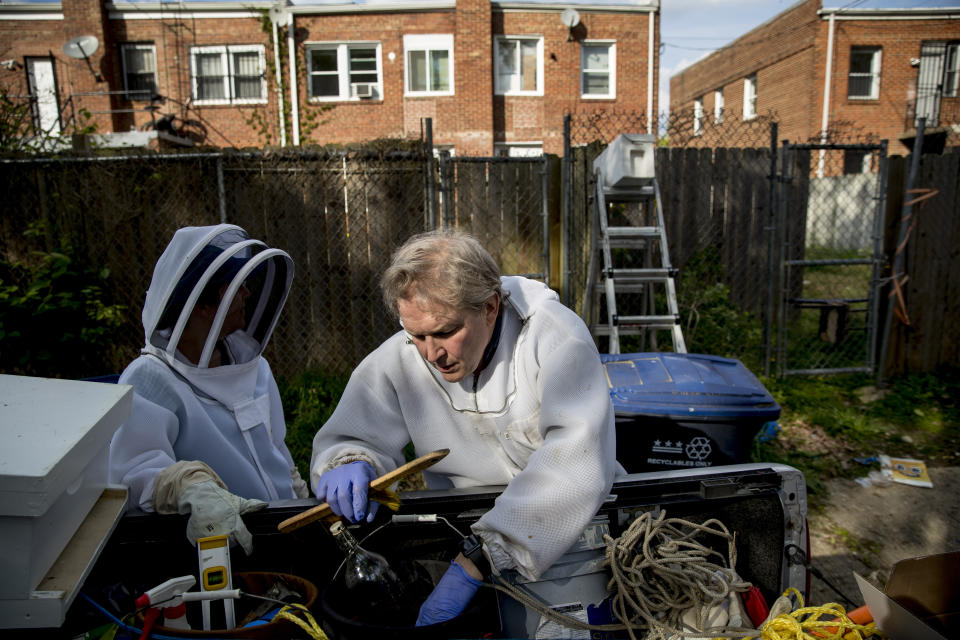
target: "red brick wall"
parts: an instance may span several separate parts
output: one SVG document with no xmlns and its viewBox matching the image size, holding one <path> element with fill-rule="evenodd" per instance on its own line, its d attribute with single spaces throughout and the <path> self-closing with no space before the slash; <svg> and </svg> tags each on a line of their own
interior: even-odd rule
<svg viewBox="0 0 960 640">
<path fill-rule="evenodd" d="M 495 142 L 542 142 L 545 152 L 561 154 L 563 114 L 570 110 L 610 109 L 645 112 L 647 106 L 649 13 L 580 10 L 581 24 L 574 30 L 575 40 L 560 19 L 561 9 L 511 10 L 492 9 L 489 0 L 458 0 L 457 9 L 413 12 L 366 12 L 297 16 L 295 21 L 300 79 L 298 85 L 301 119 L 301 144 L 352 143 L 381 138 L 419 137 L 422 117 L 432 117 L 435 144 L 454 145 L 458 155 L 491 155 Z M 273 57 L 272 36 L 257 18 L 207 18 L 167 8 L 162 19 L 108 20 L 103 3 L 93 0 L 63 0 L 65 20 L 12 22 L 0 20 L 0 58 L 55 54 L 61 97 L 82 92 L 124 89 L 119 44 L 126 42 L 152 42 L 156 48 L 158 93 L 169 98 L 159 109 L 203 122 L 208 130 L 207 143 L 218 146 L 259 146 L 267 142 L 255 119 L 267 125 L 271 143 L 278 144 L 277 100 L 273 68 L 267 68 L 268 104 L 248 105 L 190 105 L 190 47 L 207 45 L 262 44 L 269 64 Z M 383 97 L 373 100 L 309 103 L 305 75 L 307 43 L 354 40 L 381 42 Z M 454 96 L 405 97 L 403 34 L 454 34 Z M 544 39 L 544 96 L 494 96 L 493 38 L 497 35 L 541 35 Z M 580 99 L 580 43 L 581 39 L 616 40 L 616 100 Z M 94 111 L 131 110 L 135 112 L 96 115 L 100 131 L 125 131 L 150 121 L 147 102 L 128 102 L 121 94 L 109 97 L 74 97 L 74 105 Z M 102 41 L 94 63 L 105 81 L 97 84 L 83 62 L 64 57 L 60 47 L 77 30 L 95 35 Z M 659 31 L 655 34 L 654 51 L 658 51 Z M 289 89 L 283 97 L 289 103 Z"/>
<path fill-rule="evenodd" d="M 829 117 L 832 126 L 848 122 L 850 130 L 873 134 L 878 139 L 889 139 L 889 154 L 906 154 L 910 150 L 898 139 L 912 125 L 907 123 L 908 105 L 913 106 L 919 69 L 910 65 L 911 58 L 920 58 L 921 42 L 926 41 L 960 39 L 960 20 L 915 20 L 836 20 L 835 27 Z M 847 97 L 851 46 L 876 46 L 881 48 L 881 65 L 879 98 L 875 100 L 851 99 Z M 817 74 L 817 114 L 816 129 L 819 130 L 822 111 L 825 54 L 820 59 Z M 942 112 L 956 114 L 958 98 L 943 98 Z M 819 40 L 825 53 L 828 23 L 823 20 Z"/>
<path fill-rule="evenodd" d="M 264 30 L 258 18 L 207 18 L 183 16 L 170 9 L 162 20 L 110 20 L 111 54 L 117 62 L 110 82 L 118 91 L 124 88 L 122 65 L 120 61 L 120 43 L 150 41 L 156 48 L 158 93 L 170 99 L 159 106 L 158 113 L 176 113 L 184 119 L 198 120 L 207 128 L 206 145 L 243 147 L 262 144 L 267 141 L 258 134 L 256 125 L 248 122 L 253 112 L 258 111 L 270 128 L 273 145 L 278 143 L 278 129 L 274 73 L 267 69 L 267 105 L 195 105 L 191 103 L 190 64 L 190 48 L 194 46 L 221 45 L 263 45 L 267 61 L 273 58 L 272 34 Z M 134 126 L 139 127 L 151 119 L 147 102 L 130 102 L 119 96 L 114 99 L 118 108 L 132 108 L 140 110 L 133 114 L 117 114 L 114 118 L 115 130 L 122 131 Z"/>
<path fill-rule="evenodd" d="M 712 115 L 713 91 L 720 86 L 724 87 L 725 107 L 728 113 L 740 118 L 743 106 L 743 77 L 756 72 L 758 81 L 757 113 L 774 115 L 780 123 L 778 134 L 781 139 L 803 142 L 817 138 L 821 133 L 829 21 L 817 15 L 820 0 L 809 0 L 788 10 L 719 51 L 671 78 L 671 113 L 692 113 L 695 98 L 703 95 L 705 114 Z M 830 89 L 829 130 L 835 130 L 849 142 L 889 139 L 889 153 L 905 153 L 909 150 L 899 140 L 906 127 L 907 106 L 914 99 L 918 69 L 910 65 L 910 58 L 919 58 L 922 40 L 960 39 L 960 20 L 932 19 L 854 19 L 836 19 Z M 880 94 L 877 100 L 848 99 L 847 90 L 851 46 L 880 46 L 882 51 Z M 943 98 L 944 113 L 956 113 L 958 98 Z"/>
<path fill-rule="evenodd" d="M 497 142 L 519 142 L 542 141 L 545 153 L 563 154 L 562 124 L 564 112 L 570 110 L 589 111 L 593 108 L 645 112 L 647 107 L 648 49 L 649 17 L 647 13 L 618 13 L 592 12 L 580 10 L 580 25 L 574 31 L 575 39 L 569 40 L 569 29 L 560 22 L 560 12 L 498 12 L 494 14 L 494 35 L 538 35 L 544 38 L 544 96 L 495 96 L 494 134 Z M 580 42 L 584 40 L 614 40 L 616 44 L 616 99 L 581 99 Z M 654 53 L 658 56 L 659 33 L 655 32 Z M 654 101 L 654 114 L 658 107 Z M 654 69 L 659 64 L 655 58 Z M 654 77 L 654 92 L 657 85 Z"/>
</svg>

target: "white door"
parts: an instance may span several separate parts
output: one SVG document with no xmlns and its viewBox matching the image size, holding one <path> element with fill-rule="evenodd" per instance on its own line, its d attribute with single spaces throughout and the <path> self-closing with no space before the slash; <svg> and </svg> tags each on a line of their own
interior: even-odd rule
<svg viewBox="0 0 960 640">
<path fill-rule="evenodd" d="M 53 58 L 30 58 L 26 59 L 35 128 L 38 135 L 59 135 L 61 130 L 55 75 L 54 76 Z"/>
</svg>

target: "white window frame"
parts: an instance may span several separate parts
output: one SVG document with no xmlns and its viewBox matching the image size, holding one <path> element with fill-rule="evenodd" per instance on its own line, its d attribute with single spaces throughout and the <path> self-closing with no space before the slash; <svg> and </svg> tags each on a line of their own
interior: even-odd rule
<svg viewBox="0 0 960 640">
<path fill-rule="evenodd" d="M 376 68 L 375 95 L 372 100 L 383 100 L 383 79 L 382 50 L 381 43 L 376 41 L 340 41 L 336 42 L 306 42 L 307 91 L 310 102 L 359 101 L 369 99 L 352 96 L 351 85 L 351 72 L 349 68 L 349 50 L 375 48 Z M 338 96 L 312 96 L 312 80 L 314 72 L 312 68 L 312 51 L 322 49 L 337 50 L 337 71 L 339 90 Z M 372 74 L 372 72 L 357 72 L 367 74 Z"/>
<path fill-rule="evenodd" d="M 494 41 L 494 75 L 495 95 L 531 95 L 542 96 L 544 83 L 544 41 L 542 36 L 532 35 L 505 35 L 496 37 Z M 532 90 L 517 90 L 510 88 L 504 88 L 501 83 L 500 62 L 500 48 L 505 42 L 518 43 L 522 41 L 536 41 L 536 88 Z M 518 54 L 520 49 L 517 47 Z"/>
<path fill-rule="evenodd" d="M 952 42 L 947 44 L 945 51 L 944 64 L 943 86 L 944 88 L 943 97 L 956 97 L 958 94 L 958 84 L 960 84 L 960 43 Z"/>
<path fill-rule="evenodd" d="M 848 89 L 847 98 L 851 100 L 875 100 L 879 98 L 880 76 L 881 70 L 882 48 L 874 46 L 852 46 L 850 54 L 852 64 L 854 53 L 864 53 L 869 52 L 871 56 L 870 69 L 870 73 L 855 73 L 851 70 L 848 74 Z M 851 80 L 855 78 L 869 77 L 871 78 L 870 91 L 870 95 L 851 95 L 850 91 L 853 84 Z"/>
<path fill-rule="evenodd" d="M 693 131 L 695 135 L 703 135 L 704 113 L 703 96 L 699 97 L 695 98 L 694 103 Z"/>
<path fill-rule="evenodd" d="M 723 122 L 725 105 L 723 89 L 718 89 L 714 91 L 714 107 L 713 114 L 715 123 L 719 124 Z"/>
<path fill-rule="evenodd" d="M 194 104 L 203 105 L 255 104 L 265 104 L 267 100 L 266 70 L 264 45 L 243 45 L 190 46 L 190 69 L 191 95 Z M 234 93 L 234 85 L 232 81 L 235 75 L 232 53 L 256 52 L 259 56 L 259 65 L 261 72 L 261 98 L 235 98 Z M 223 79 L 226 98 L 218 99 L 198 99 L 197 80 L 197 68 L 196 59 L 198 54 L 217 53 L 221 55 L 221 63 L 226 71 Z"/>
<path fill-rule="evenodd" d="M 155 91 L 158 90 L 157 57 L 155 44 L 143 42 L 128 42 L 120 44 L 120 51 L 121 65 L 123 74 L 124 94 L 124 98 L 129 101 L 148 101 L 154 96 L 148 95 L 144 97 L 133 97 L 133 92 L 139 95 L 139 91 L 135 91 L 131 90 L 128 84 L 128 64 L 126 52 L 129 50 L 149 50 L 153 56 L 153 83 Z"/>
<path fill-rule="evenodd" d="M 581 57 L 580 64 L 581 68 L 580 81 L 580 88 L 581 98 L 592 99 L 616 99 L 616 42 L 612 40 L 585 40 L 581 49 Z M 584 93 L 584 76 L 589 73 L 596 74 L 604 73 L 603 71 L 586 69 L 586 62 L 584 46 L 594 46 L 592 47 L 604 46 L 608 46 L 608 57 L 609 65 L 605 72 L 609 78 L 609 91 L 605 94 Z"/>
<path fill-rule="evenodd" d="M 756 74 L 752 74 L 744 78 L 743 93 L 743 120 L 750 120 L 757 117 L 757 78 Z"/>
<path fill-rule="evenodd" d="M 433 96 L 454 95 L 455 86 L 454 55 L 454 39 L 452 34 L 427 34 L 423 35 L 403 35 L 404 53 L 404 91 L 406 96 Z M 427 68 L 430 69 L 430 52 L 447 50 L 448 58 L 448 82 L 449 90 L 432 90 L 416 91 L 410 89 L 409 66 L 409 54 L 415 51 L 426 51 L 428 60 Z"/>
</svg>

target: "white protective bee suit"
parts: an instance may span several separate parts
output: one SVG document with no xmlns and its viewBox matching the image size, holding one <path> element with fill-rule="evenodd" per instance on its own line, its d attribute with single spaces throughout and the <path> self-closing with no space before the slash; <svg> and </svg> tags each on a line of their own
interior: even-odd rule
<svg viewBox="0 0 960 640">
<path fill-rule="evenodd" d="M 187 536 L 195 543 L 196 537 L 229 533 L 250 552 L 250 537 L 239 515 L 265 505 L 264 501 L 308 496 L 307 488 L 298 473 L 284 440 L 286 431 L 279 392 L 267 361 L 261 356 L 289 292 L 294 268 L 290 255 L 251 239 L 239 226 L 219 225 L 210 227 L 189 227 L 178 230 L 155 266 L 142 315 L 146 341 L 141 355 L 122 372 L 119 382 L 134 386 L 132 413 L 110 442 L 109 481 L 129 485 L 132 506 L 162 513 L 192 513 Z M 178 350 L 178 344 L 201 294 L 209 283 L 223 291 L 199 360 L 195 365 Z M 249 294 L 243 307 L 242 329 L 220 336 L 241 286 Z M 220 366 L 209 366 L 216 350 Z"/>
<path fill-rule="evenodd" d="M 418 454 L 449 447 L 450 454 L 423 473 L 430 489 L 507 484 L 494 506 L 471 529 L 483 539 L 486 551 L 496 569 L 515 569 L 530 579 L 536 579 L 576 541 L 609 493 L 615 474 L 624 472 L 615 460 L 614 413 L 603 369 L 593 339 L 579 317 L 559 302 L 557 295 L 541 283 L 520 277 L 501 277 L 505 297 L 499 339 L 493 357 L 477 376 L 469 375 L 459 382 L 447 382 L 420 354 L 404 330 L 394 335 L 364 359 L 354 372 L 335 411 L 314 438 L 310 480 L 315 490 L 320 476 L 331 468 L 356 460 L 368 461 L 380 475 L 404 463 L 402 449 L 411 440 Z"/>
</svg>

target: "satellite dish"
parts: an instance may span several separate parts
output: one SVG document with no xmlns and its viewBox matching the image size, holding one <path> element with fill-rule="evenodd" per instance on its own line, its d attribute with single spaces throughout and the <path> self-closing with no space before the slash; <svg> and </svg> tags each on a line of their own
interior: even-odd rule
<svg viewBox="0 0 960 640">
<path fill-rule="evenodd" d="M 278 26 L 286 26 L 290 24 L 291 19 L 291 15 L 288 9 L 283 4 L 274 4 L 268 10 L 268 14 L 271 21 Z"/>
<path fill-rule="evenodd" d="M 97 51 L 99 44 L 98 39 L 92 35 L 84 35 L 72 39 L 63 45 L 62 50 L 68 57 L 79 59 L 85 59 Z"/>
<path fill-rule="evenodd" d="M 561 16 L 561 20 L 564 25 L 571 29 L 579 24 L 580 20 L 579 12 L 572 8 L 563 9 Z"/>
</svg>

